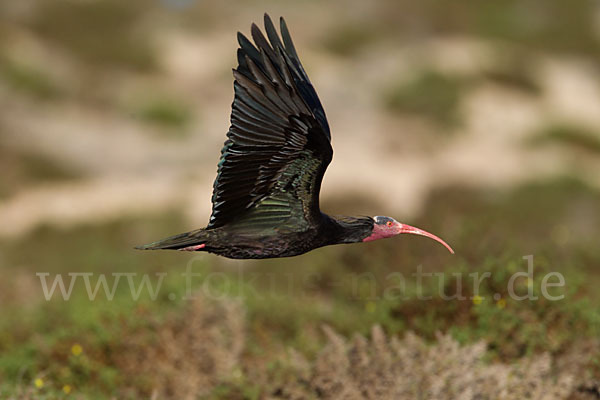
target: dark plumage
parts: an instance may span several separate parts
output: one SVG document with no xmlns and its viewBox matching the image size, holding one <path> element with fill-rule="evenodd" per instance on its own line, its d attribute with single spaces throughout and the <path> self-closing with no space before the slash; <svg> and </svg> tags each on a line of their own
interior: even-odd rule
<svg viewBox="0 0 600 400">
<path fill-rule="evenodd" d="M 231 258 L 265 258 L 295 256 L 325 245 L 366 241 L 408 232 L 403 225 L 390 218 L 378 222 L 376 217 L 331 217 L 320 212 L 319 195 L 322 178 L 333 156 L 329 126 L 321 103 L 299 59 L 284 20 L 280 20 L 281 40 L 269 16 L 265 14 L 264 23 L 268 40 L 254 23 L 251 30 L 255 46 L 242 34 L 238 32 L 238 67 L 233 70 L 235 98 L 232 105 L 231 124 L 222 150 L 212 196 L 213 209 L 207 228 L 181 234 L 140 247 L 142 249 L 174 249 L 196 251 L 206 251 Z"/>
</svg>

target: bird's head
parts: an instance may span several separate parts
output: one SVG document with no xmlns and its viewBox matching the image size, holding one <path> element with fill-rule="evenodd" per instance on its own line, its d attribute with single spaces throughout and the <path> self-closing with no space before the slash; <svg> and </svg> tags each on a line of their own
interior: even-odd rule
<svg viewBox="0 0 600 400">
<path fill-rule="evenodd" d="M 437 241 L 443 245 L 454 255 L 454 251 L 450 246 L 440 238 L 430 233 L 415 227 L 405 224 L 403 224 L 390 217 L 382 216 L 373 216 L 374 223 L 372 233 L 367 237 L 363 239 L 363 242 L 371 241 L 390 237 L 405 233 L 425 236 Z"/>
</svg>

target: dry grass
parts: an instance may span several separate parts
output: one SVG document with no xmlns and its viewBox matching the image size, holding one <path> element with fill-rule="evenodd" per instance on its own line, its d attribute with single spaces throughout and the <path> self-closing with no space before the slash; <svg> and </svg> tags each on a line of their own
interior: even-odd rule
<svg viewBox="0 0 600 400">
<path fill-rule="evenodd" d="M 448 335 L 438 335 L 437 343 L 429 345 L 413 334 L 408 334 L 402 339 L 387 337 L 379 326 L 374 326 L 370 341 L 359 335 L 349 342 L 329 328 L 324 328 L 329 342 L 312 363 L 292 351 L 289 361 L 290 373 L 282 385 L 273 389 L 270 399 L 306 399 L 311 398 L 334 399 L 452 399 L 542 399 L 547 400 L 572 398 L 583 395 L 578 387 L 576 376 L 581 369 L 581 362 L 585 357 L 577 357 L 579 366 L 571 364 L 568 369 L 557 369 L 548 353 L 524 359 L 515 364 L 488 364 L 484 362 L 486 346 L 483 342 L 462 346 Z"/>
<path fill-rule="evenodd" d="M 187 304 L 185 312 L 168 316 L 162 321 L 153 321 L 150 325 L 132 329 L 122 341 L 123 349 L 117 356 L 116 365 L 125 376 L 130 388 L 125 392 L 129 395 L 146 397 L 150 394 L 159 399 L 194 399 L 201 395 L 209 394 L 219 383 L 225 382 L 235 373 L 245 342 L 245 321 L 242 310 L 238 304 L 232 301 L 212 302 L 197 296 Z M 144 388 L 142 393 L 138 393 L 140 388 Z"/>
</svg>

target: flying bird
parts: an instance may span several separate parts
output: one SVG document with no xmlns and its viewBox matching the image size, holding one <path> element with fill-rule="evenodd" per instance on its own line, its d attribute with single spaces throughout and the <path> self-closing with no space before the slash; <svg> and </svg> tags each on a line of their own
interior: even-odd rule
<svg viewBox="0 0 600 400">
<path fill-rule="evenodd" d="M 406 233 L 425 236 L 440 242 L 453 254 L 451 247 L 438 237 L 426 231 L 401 223 L 390 217 L 380 216 L 370 217 L 330 216 L 321 212 L 319 205 L 319 194 L 323 177 L 333 155 L 329 125 L 319 98 L 300 61 L 284 19 L 280 19 L 280 38 L 269 16 L 265 14 L 264 21 L 267 38 L 256 25 L 252 23 L 251 32 L 254 44 L 238 31 L 237 68 L 233 69 L 235 95 L 232 105 L 231 124 L 222 150 L 212 194 L 212 213 L 207 227 L 167 238 L 136 248 L 143 249 L 172 249 L 190 251 L 204 251 L 235 259 L 273 258 L 295 256 L 323 246 L 346 243 L 367 242 Z"/>
</svg>

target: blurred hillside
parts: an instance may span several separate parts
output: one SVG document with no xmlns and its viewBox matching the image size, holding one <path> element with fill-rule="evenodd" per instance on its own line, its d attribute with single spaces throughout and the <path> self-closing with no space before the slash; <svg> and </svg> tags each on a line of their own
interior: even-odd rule
<svg viewBox="0 0 600 400">
<path fill-rule="evenodd" d="M 148 398 L 154 393 L 165 398 L 315 398 L 328 391 L 320 387 L 320 363 L 333 345 L 338 353 L 358 346 L 350 338 L 357 333 L 371 338 L 373 325 L 381 326 L 387 338 L 401 338 L 410 331 L 440 347 L 455 340 L 465 347 L 450 353 L 450 361 L 476 351 L 466 364 L 475 369 L 482 363 L 504 375 L 517 363 L 543 365 L 535 378 L 542 387 L 558 380 L 569 388 L 552 398 L 594 398 L 598 393 L 600 248 L 600 18 L 598 1 L 527 0 L 438 2 L 431 0 L 330 1 L 98 0 L 21 0 L 0 3 L 0 266 L 3 278 L 0 282 L 0 394 L 4 397 Z M 205 225 L 210 211 L 210 197 L 218 156 L 228 128 L 237 30 L 249 35 L 251 21 L 261 26 L 263 13 L 285 17 L 304 65 L 324 105 L 332 131 L 334 159 L 323 181 L 322 208 L 333 214 L 390 215 L 441 235 L 458 252 L 452 259 L 434 244 L 404 237 L 380 243 L 323 249 L 294 259 L 241 262 L 169 253 L 143 253 L 130 250 L 134 245 Z M 494 278 L 485 289 L 489 301 L 407 300 L 372 298 L 370 288 L 356 287 L 355 276 L 372 273 L 377 293 L 385 291 L 387 274 L 399 271 L 408 275 L 419 265 L 449 277 L 455 272 L 492 271 Z M 44 300 L 37 272 L 169 273 L 159 299 L 134 301 L 119 287 L 114 301 L 90 301 L 76 288 L 76 301 Z M 223 273 L 229 284 L 205 283 L 226 296 L 224 308 L 236 296 L 235 311 L 206 316 L 213 331 L 177 336 L 194 306 L 168 297 L 185 289 L 180 274 L 190 261 L 206 274 Z M 524 270 L 522 257 L 532 253 L 541 272 L 560 271 L 566 276 L 566 298 L 560 302 L 497 302 L 491 295 L 504 292 L 509 272 Z M 220 332 L 234 332 L 235 354 L 223 355 L 213 367 L 193 364 L 185 350 L 197 340 L 217 341 Z M 260 279 L 238 278 L 240 270 L 258 274 Z M 75 343 L 83 347 L 83 355 L 70 352 Z M 226 354 L 230 342 L 215 346 Z M 186 381 L 175 380 L 183 367 Z M 323 335 L 321 325 L 334 327 Z M 304 397 L 289 397 L 297 389 Z M 566 366 L 577 372 L 565 376 Z"/>
<path fill-rule="evenodd" d="M 317 2 L 270 4 L 175 1 L 27 1 L 4 3 L 1 46 L 2 150 L 9 173 L 0 190 L 6 201 L 0 209 L 3 236 L 18 236 L 43 223 L 75 224 L 118 217 L 131 212 L 156 212 L 182 206 L 192 226 L 204 223 L 210 210 L 207 198 L 214 177 L 215 165 L 227 127 L 232 91 L 230 69 L 235 66 L 235 31 L 248 32 L 250 21 L 261 22 L 263 9 L 287 18 L 304 61 L 324 103 L 334 134 L 335 160 L 327 174 L 323 192 L 325 206 L 340 193 L 368 194 L 389 213 L 407 217 L 421 211 L 426 193 L 436 185 L 461 183 L 508 186 L 524 181 L 570 174 L 598 187 L 597 157 L 600 147 L 600 84 L 598 80 L 598 11 L 593 2 L 580 2 L 576 7 L 557 2 L 515 1 L 472 7 L 460 2 L 444 6 L 381 1 L 374 6 L 356 2 L 331 2 L 325 7 Z"/>
</svg>

